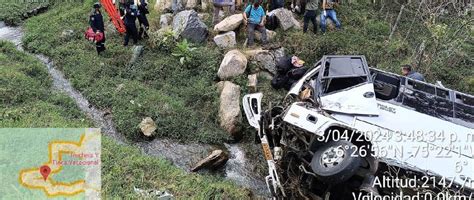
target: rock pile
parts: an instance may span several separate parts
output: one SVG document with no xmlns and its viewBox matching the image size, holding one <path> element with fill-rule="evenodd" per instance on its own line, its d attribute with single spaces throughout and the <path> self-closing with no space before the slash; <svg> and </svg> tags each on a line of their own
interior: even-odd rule
<svg viewBox="0 0 474 200">
<path fill-rule="evenodd" d="M 192 9 L 199 10 L 207 10 L 211 5 L 212 7 L 212 1 L 208 0 L 204 0 L 200 1 L 196 0 L 176 0 L 176 6 L 173 8 L 173 0 L 157 0 L 154 6 L 154 9 L 160 12 L 173 12 L 173 9 L 177 10 L 188 9 L 188 10 Z"/>
<path fill-rule="evenodd" d="M 214 26 L 214 31 L 218 33 L 217 38 L 224 38 L 224 36 L 228 36 L 230 32 L 246 31 L 241 29 L 243 22 L 243 17 L 241 13 L 235 14 L 227 17 Z M 290 10 L 283 8 L 274 10 L 268 14 L 274 15 L 277 19 L 279 26 L 285 31 L 291 28 L 301 29 L 300 23 L 294 18 L 293 14 Z M 267 38 L 270 42 L 272 40 L 276 37 L 276 32 L 271 30 L 267 30 Z M 216 45 L 222 48 L 234 47 L 232 45 L 228 45 L 222 44 L 222 41 L 216 41 L 215 39 Z M 260 32 L 256 31 L 255 34 L 255 39 L 261 40 L 261 36 Z"/>
<path fill-rule="evenodd" d="M 276 64 L 285 54 L 284 48 L 257 49 L 245 51 L 234 49 L 237 43 L 236 38 L 237 32 L 243 28 L 243 16 L 239 13 L 227 17 L 213 27 L 213 30 L 218 33 L 213 39 L 215 44 L 226 52 L 217 72 L 217 77 L 221 80 L 217 85 L 220 97 L 219 111 L 218 113 L 220 126 L 230 135 L 235 139 L 241 138 L 242 114 L 240 102 L 241 102 L 241 86 L 232 82 L 233 79 L 242 75 L 246 76 L 248 81 L 246 85 L 249 91 L 256 92 L 259 83 L 258 78 L 271 79 L 276 73 Z M 176 36 L 187 39 L 193 42 L 202 42 L 206 41 L 209 33 L 207 27 L 201 20 L 208 17 L 205 12 L 200 14 L 193 10 L 186 10 L 178 13 L 174 16 L 169 13 L 161 15 L 160 20 L 161 30 L 170 29 L 174 32 Z M 292 12 L 283 8 L 272 11 L 278 20 L 281 29 L 286 30 L 292 28 L 300 28 L 299 22 L 294 19 Z M 198 6 L 199 2 L 204 6 L 208 1 L 184 0 L 183 4 L 189 8 Z M 156 5 L 161 10 L 169 9 L 171 4 L 169 0 L 158 0 Z M 276 32 L 267 29 L 268 40 L 273 40 L 276 36 Z M 256 39 L 260 39 L 261 35 L 257 32 Z"/>
<path fill-rule="evenodd" d="M 284 48 L 280 47 L 279 48 L 269 49 L 266 50 L 262 49 L 250 50 L 243 53 L 236 49 L 228 51 L 225 55 L 218 70 L 217 75 L 219 79 L 224 81 L 219 82 L 217 86 L 220 92 L 220 99 L 219 118 L 221 127 L 225 130 L 232 136 L 237 139 L 242 137 L 240 130 L 242 121 L 240 101 L 241 101 L 240 92 L 240 86 L 239 86 L 229 81 L 238 76 L 245 74 L 248 67 L 253 68 L 252 73 L 247 75 L 248 81 L 247 86 L 250 91 L 255 92 L 257 91 L 258 79 L 257 81 L 258 76 L 262 76 L 266 79 L 271 79 L 272 75 L 276 74 L 276 62 L 286 54 Z"/>
</svg>

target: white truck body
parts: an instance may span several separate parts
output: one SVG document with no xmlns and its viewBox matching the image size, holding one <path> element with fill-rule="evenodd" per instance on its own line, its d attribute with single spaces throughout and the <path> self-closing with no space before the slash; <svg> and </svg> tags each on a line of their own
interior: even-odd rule
<svg viewBox="0 0 474 200">
<path fill-rule="evenodd" d="M 469 122 L 455 123 L 425 114 L 408 107 L 399 105 L 393 100 L 382 100 L 375 98 L 364 98 L 362 94 L 374 91 L 374 85 L 370 83 L 365 83 L 345 90 L 321 97 L 321 109 L 331 113 L 332 118 L 321 115 L 319 110 L 299 106 L 297 102 L 293 104 L 285 116 L 284 121 L 319 135 L 324 134 L 325 129 L 336 124 L 347 126 L 359 132 L 364 133 L 366 138 L 370 138 L 375 155 L 379 158 L 420 169 L 429 173 L 433 173 L 467 187 L 474 188 L 474 129 L 463 125 L 474 125 Z M 307 78 L 315 75 L 321 70 L 319 65 L 310 71 L 291 88 L 288 94 L 297 96 Z M 317 122 L 308 121 L 307 115 L 316 115 Z M 304 117 L 294 117 L 299 115 Z"/>
<path fill-rule="evenodd" d="M 282 117 L 284 123 L 314 135 L 323 143 L 340 140 L 353 141 L 363 140 L 370 143 L 355 150 L 358 156 L 369 156 L 386 163 L 440 178 L 444 181 L 472 190 L 474 189 L 474 96 L 455 91 L 374 69 L 369 69 L 364 56 L 325 56 L 297 82 L 292 87 L 285 98 L 286 106 L 275 118 Z M 271 119 L 265 118 L 260 105 L 262 93 L 245 95 L 243 104 L 249 123 L 258 130 L 259 134 L 278 134 L 270 137 L 274 142 L 287 146 L 286 136 L 278 131 L 274 133 L 273 128 L 282 126 L 271 114 Z M 307 174 L 314 175 L 303 166 L 313 165 L 314 159 L 309 163 L 302 156 L 300 170 Z M 305 142 L 304 136 L 299 135 L 311 155 L 316 152 L 311 152 L 313 139 Z M 274 163 L 269 163 L 269 172 L 273 179 L 278 178 Z M 327 133 L 335 128 L 337 130 L 351 130 L 352 133 Z M 281 154 L 281 147 L 271 147 L 273 154 Z M 262 142 L 266 155 L 269 151 L 264 144 L 268 144 L 267 135 Z M 278 181 L 273 186 L 273 191 L 277 191 L 277 187 L 283 185 Z M 268 127 L 272 133 L 260 132 Z M 271 126 L 265 126 L 265 120 Z M 368 145 L 370 149 L 362 149 Z"/>
</svg>

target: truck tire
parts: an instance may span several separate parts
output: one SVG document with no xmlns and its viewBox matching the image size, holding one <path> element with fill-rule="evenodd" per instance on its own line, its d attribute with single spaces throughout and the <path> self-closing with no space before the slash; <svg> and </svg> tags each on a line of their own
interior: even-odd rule
<svg viewBox="0 0 474 200">
<path fill-rule="evenodd" d="M 353 152 L 358 149 L 355 145 L 348 141 L 341 140 L 339 141 L 331 141 L 324 145 L 319 148 L 314 152 L 312 160 L 310 164 L 313 171 L 322 181 L 326 183 L 331 185 L 340 183 L 345 181 L 352 177 L 357 171 L 361 164 L 361 157 L 357 154 Z"/>
</svg>

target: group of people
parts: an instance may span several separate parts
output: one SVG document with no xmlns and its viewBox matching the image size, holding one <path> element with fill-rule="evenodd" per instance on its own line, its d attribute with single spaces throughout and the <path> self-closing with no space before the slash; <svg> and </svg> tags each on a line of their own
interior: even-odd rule
<svg viewBox="0 0 474 200">
<path fill-rule="evenodd" d="M 147 32 L 149 28 L 149 24 L 148 20 L 146 16 L 149 12 L 148 9 L 148 5 L 145 0 L 141 0 L 137 1 L 137 5 L 135 5 L 134 1 L 124 0 L 119 0 L 119 8 L 120 14 L 124 22 L 126 29 L 126 34 L 124 38 L 124 46 L 127 46 L 131 37 L 135 45 L 138 39 L 144 38 L 148 38 Z M 137 18 L 139 25 L 139 30 L 137 30 L 136 24 Z"/>
<path fill-rule="evenodd" d="M 129 0 L 120 0 L 119 5 L 119 10 L 121 17 L 124 21 L 126 32 L 123 45 L 127 46 L 131 37 L 135 44 L 139 38 L 148 38 L 147 32 L 149 25 L 146 15 L 149 13 L 146 0 L 138 0 L 138 5 Z M 277 75 L 272 81 L 272 86 L 277 89 L 282 88 L 289 89 L 294 82 L 300 78 L 305 73 L 307 69 L 303 67 L 304 61 L 295 56 L 282 58 L 277 64 Z M 267 38 L 265 24 L 266 13 L 261 5 L 262 0 L 254 0 L 245 7 L 243 14 L 244 23 L 247 27 L 248 35 L 248 46 L 254 45 L 254 32 L 258 30 L 261 34 L 262 42 L 264 44 L 268 43 Z M 98 2 L 93 5 L 94 10 L 91 12 L 89 24 L 96 34 L 102 33 L 102 38 L 96 41 L 96 49 L 98 54 L 105 50 L 105 37 L 103 17 L 100 10 L 101 6 Z M 334 6 L 338 3 L 337 0 L 322 0 L 321 27 L 323 34 L 326 30 L 326 18 L 333 20 L 337 28 L 342 27 L 336 16 Z M 304 15 L 304 24 L 303 31 L 307 32 L 309 20 L 313 23 L 313 30 L 316 34 L 317 28 L 316 18 L 318 7 L 318 0 L 309 0 L 306 6 L 306 11 Z M 402 75 L 418 80 L 424 81 L 423 75 L 413 71 L 411 65 L 402 65 Z M 136 27 L 136 22 L 137 18 L 139 23 L 139 32 Z"/>
<path fill-rule="evenodd" d="M 123 21 L 125 26 L 126 32 L 123 45 L 127 46 L 131 37 L 135 45 L 140 38 L 148 38 L 147 32 L 149 28 L 149 23 L 146 15 L 149 13 L 148 8 L 148 3 L 144 0 L 138 0 L 136 4 L 133 0 L 119 0 L 118 10 L 119 10 L 121 18 Z M 97 34 L 101 33 L 104 36 L 99 40 L 95 40 L 97 53 L 99 54 L 106 49 L 105 46 L 105 31 L 103 17 L 100 10 L 101 6 L 98 2 L 93 5 L 93 10 L 90 15 L 89 19 L 89 23 L 94 32 Z M 137 31 L 136 22 L 138 18 L 139 28 Z M 114 3 L 115 6 L 115 0 Z"/>
<path fill-rule="evenodd" d="M 326 24 L 327 18 L 331 19 L 334 22 L 337 29 L 341 29 L 341 24 L 336 15 L 336 11 L 334 9 L 338 4 L 338 0 L 310 0 L 306 5 L 306 11 L 304 15 L 304 21 L 303 32 L 305 32 L 306 34 L 310 20 L 313 25 L 313 32 L 316 33 L 318 28 L 316 17 L 318 16 L 319 4 L 320 2 L 321 4 L 320 22 L 321 30 L 324 34 L 326 31 Z M 248 46 L 252 46 L 254 43 L 254 39 L 255 31 L 259 31 L 262 36 L 262 43 L 264 44 L 268 43 L 267 38 L 265 25 L 266 21 L 266 14 L 261 4 L 262 0 L 253 0 L 253 2 L 248 4 L 245 8 L 243 14 L 244 22 L 247 27 Z M 274 9 L 284 6 L 281 4 L 274 4 L 278 6 L 270 6 Z"/>
<path fill-rule="evenodd" d="M 321 5 L 320 22 L 321 30 L 324 34 L 326 31 L 326 26 L 327 28 L 326 22 L 327 18 L 331 19 L 335 24 L 336 28 L 339 29 L 341 28 L 341 24 L 339 20 L 337 19 L 336 12 L 334 9 L 338 4 L 338 0 L 323 0 L 321 1 Z M 307 32 L 308 27 L 309 25 L 310 20 L 311 21 L 313 25 L 313 32 L 317 34 L 317 27 L 318 27 L 316 19 L 319 6 L 319 1 L 321 0 L 309 0 L 309 1 L 306 5 L 306 11 L 304 15 L 304 19 L 303 32 Z"/>
<path fill-rule="evenodd" d="M 127 46 L 131 37 L 135 45 L 139 39 L 148 37 L 147 31 L 149 28 L 149 23 L 146 15 L 149 13 L 146 0 L 138 0 L 135 4 L 134 0 L 119 0 L 118 8 L 125 25 L 126 33 L 123 45 Z M 262 43 L 264 44 L 268 43 L 265 25 L 266 21 L 266 14 L 264 8 L 261 6 L 262 0 L 251 0 L 254 2 L 249 2 L 245 8 L 243 15 L 244 23 L 247 27 L 247 46 L 253 46 L 254 44 L 255 31 L 259 31 L 261 34 Z M 313 32 L 317 33 L 317 24 L 316 19 L 320 1 L 321 3 L 320 25 L 323 33 L 326 31 L 326 19 L 329 18 L 335 23 L 337 28 L 340 29 L 341 24 L 337 18 L 334 8 L 338 3 L 338 0 L 310 0 L 306 5 L 306 11 L 304 15 L 304 22 L 303 31 L 307 32 L 308 27 L 310 20 L 313 24 Z M 105 37 L 103 17 L 100 10 L 101 7 L 100 3 L 95 3 L 93 7 L 94 9 L 91 14 L 89 22 L 91 27 L 95 33 L 102 33 L 103 36 L 101 40 L 96 41 L 96 49 L 98 54 L 105 50 Z M 224 0 L 215 0 L 214 5 L 215 9 L 214 15 L 214 19 L 221 8 L 225 6 L 229 6 L 235 9 L 235 5 Z M 284 5 L 280 1 L 275 1 L 274 5 L 272 4 L 271 8 L 276 9 Z M 139 28 L 137 31 L 136 22 L 138 18 Z"/>
</svg>

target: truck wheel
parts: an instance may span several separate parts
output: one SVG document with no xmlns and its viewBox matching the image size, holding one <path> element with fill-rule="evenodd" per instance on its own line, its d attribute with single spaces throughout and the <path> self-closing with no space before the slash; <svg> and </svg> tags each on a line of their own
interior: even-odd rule
<svg viewBox="0 0 474 200">
<path fill-rule="evenodd" d="M 355 145 L 348 141 L 341 140 L 339 141 L 331 141 L 324 145 L 319 148 L 314 152 L 312 160 L 310 164 L 313 171 L 324 182 L 330 184 L 335 184 L 343 182 L 347 180 L 354 175 L 360 166 L 361 162 L 361 158 L 358 154 L 354 154 L 355 149 L 356 151 Z"/>
</svg>

